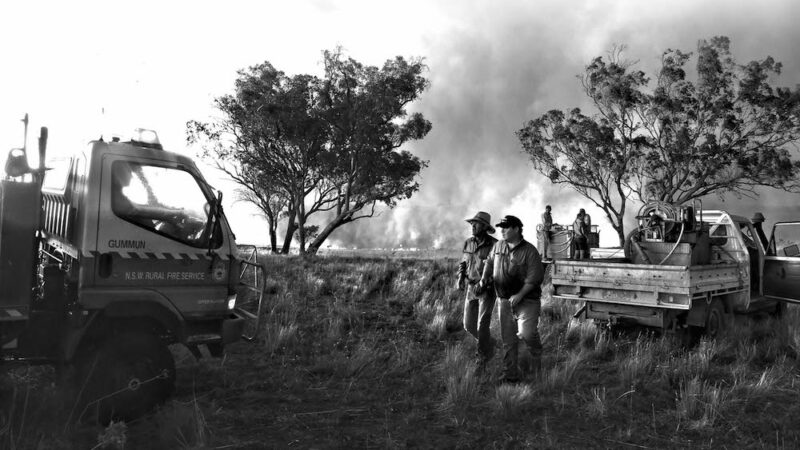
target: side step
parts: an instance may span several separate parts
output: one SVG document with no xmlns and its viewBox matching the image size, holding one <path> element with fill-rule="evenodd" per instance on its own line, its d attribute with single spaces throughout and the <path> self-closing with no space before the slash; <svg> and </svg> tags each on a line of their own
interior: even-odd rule
<svg viewBox="0 0 800 450">
<path fill-rule="evenodd" d="M 0 308 L 0 322 L 14 322 L 27 320 L 28 316 L 18 309 L 14 308 L 2 307 L 4 308 Z"/>
</svg>

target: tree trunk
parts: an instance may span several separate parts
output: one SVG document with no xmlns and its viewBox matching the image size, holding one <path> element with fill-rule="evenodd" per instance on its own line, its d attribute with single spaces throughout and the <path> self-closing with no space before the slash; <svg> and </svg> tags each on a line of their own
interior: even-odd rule
<svg viewBox="0 0 800 450">
<path fill-rule="evenodd" d="M 277 236 L 276 229 L 271 225 L 270 224 L 269 231 L 270 243 L 271 253 L 274 253 L 273 254 L 277 253 Z"/>
<path fill-rule="evenodd" d="M 295 209 L 296 213 L 297 223 L 297 230 L 299 234 L 298 238 L 299 246 L 299 252 L 302 256 L 306 251 L 306 239 L 305 214 L 303 200 L 301 197 L 296 203 Z"/>
<path fill-rule="evenodd" d="M 344 215 L 339 215 L 330 222 L 324 228 L 309 245 L 305 253 L 312 254 L 316 254 L 324 242 L 330 235 L 336 229 L 341 226 L 349 222 L 344 220 Z"/>
<path fill-rule="evenodd" d="M 286 234 L 285 234 L 283 246 L 281 250 L 281 254 L 287 254 L 289 253 L 292 240 L 297 227 L 295 220 L 295 213 L 293 210 L 288 212 L 288 216 Z"/>
<path fill-rule="evenodd" d="M 624 233 L 624 228 L 621 226 L 613 226 L 618 235 L 619 242 L 619 246 L 623 248 L 624 248 L 625 243 L 625 239 L 626 237 Z"/>
</svg>

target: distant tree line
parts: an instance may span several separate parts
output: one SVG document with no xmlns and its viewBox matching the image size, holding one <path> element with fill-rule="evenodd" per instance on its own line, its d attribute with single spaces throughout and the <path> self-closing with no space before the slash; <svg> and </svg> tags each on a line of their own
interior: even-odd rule
<svg viewBox="0 0 800 450">
<path fill-rule="evenodd" d="M 622 48 L 615 48 L 607 59 L 596 57 L 579 77 L 584 91 L 596 109 L 596 114 L 586 115 L 578 108 L 567 111 L 553 110 L 526 123 L 517 135 L 534 168 L 555 183 L 565 183 L 603 209 L 623 246 L 625 237 L 623 222 L 628 200 L 659 200 L 679 204 L 711 194 L 749 195 L 760 185 L 793 191 L 798 189 L 797 177 L 800 162 L 792 158 L 790 150 L 800 137 L 800 89 L 775 87 L 772 80 L 781 70 L 781 64 L 770 57 L 739 65 L 731 55 L 728 37 L 715 37 L 698 43 L 694 77 L 687 75 L 686 66 L 693 54 L 671 49 L 663 51 L 660 67 L 652 79 L 621 58 Z"/>
<path fill-rule="evenodd" d="M 292 240 L 297 239 L 301 253 L 315 253 L 337 228 L 360 219 L 374 216 L 378 204 L 392 207 L 418 190 L 417 176 L 428 163 L 400 148 L 407 142 L 423 138 L 431 129 L 431 123 L 420 113 L 409 114 L 406 109 L 430 84 L 423 75 L 425 67 L 421 59 L 406 60 L 402 56 L 386 61 L 382 67 L 367 66 L 343 55 L 341 49 L 323 52 L 324 75 L 320 77 L 307 74 L 289 76 L 266 62 L 239 71 L 233 94 L 216 97 L 215 104 L 223 116 L 210 122 L 192 120 L 187 123 L 187 142 L 201 146 L 205 155 L 238 184 L 240 198 L 257 206 L 267 221 L 270 246 L 273 252 L 288 253 Z M 280 223 L 286 223 L 282 245 L 278 247 L 278 231 Z M 311 216 L 320 216 L 322 225 L 310 225 Z"/>
</svg>

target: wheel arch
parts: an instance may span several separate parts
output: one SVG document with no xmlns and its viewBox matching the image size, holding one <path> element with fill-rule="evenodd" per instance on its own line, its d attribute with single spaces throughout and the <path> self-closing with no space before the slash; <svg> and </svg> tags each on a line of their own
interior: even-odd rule
<svg viewBox="0 0 800 450">
<path fill-rule="evenodd" d="M 72 361 L 81 349 L 101 344 L 108 337 L 129 331 L 145 331 L 151 333 L 168 344 L 183 341 L 185 334 L 185 323 L 182 317 L 176 312 L 171 310 L 161 303 L 147 300 L 126 300 L 109 302 L 104 309 L 95 311 L 91 314 L 85 325 L 68 335 L 64 347 L 64 361 Z"/>
<path fill-rule="evenodd" d="M 735 299 L 732 299 L 729 294 L 720 294 L 708 293 L 705 298 L 693 299 L 686 321 L 688 326 L 704 327 L 714 301 L 721 301 L 724 313 L 729 317 L 733 314 L 734 310 L 733 305 Z"/>
</svg>

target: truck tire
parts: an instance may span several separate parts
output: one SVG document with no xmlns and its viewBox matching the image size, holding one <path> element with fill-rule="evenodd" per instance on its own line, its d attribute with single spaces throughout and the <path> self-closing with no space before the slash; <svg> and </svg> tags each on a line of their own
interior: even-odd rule
<svg viewBox="0 0 800 450">
<path fill-rule="evenodd" d="M 704 333 L 710 338 L 715 338 L 722 334 L 728 327 L 728 323 L 729 319 L 728 315 L 725 311 L 723 301 L 717 298 L 713 300 L 709 306 L 706 318 Z"/>
<path fill-rule="evenodd" d="M 786 311 L 787 307 L 786 303 L 782 301 L 777 301 L 775 306 L 771 312 L 770 313 L 771 316 L 777 319 L 781 319 L 784 315 Z"/>
<path fill-rule="evenodd" d="M 79 382 L 83 384 L 79 404 L 85 405 L 79 420 L 95 417 L 99 423 L 106 424 L 113 420 L 132 420 L 142 416 L 163 402 L 174 391 L 175 373 L 175 364 L 173 356 L 166 345 L 152 333 L 140 331 L 127 331 L 113 336 L 96 351 L 79 360 Z"/>
</svg>

